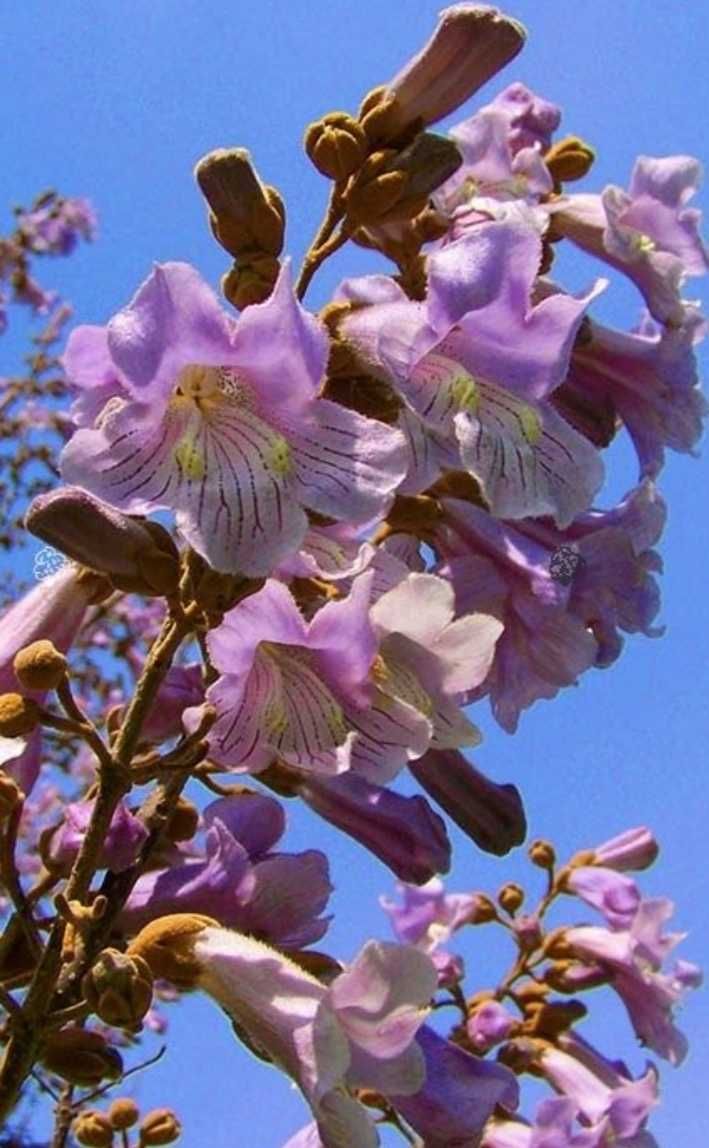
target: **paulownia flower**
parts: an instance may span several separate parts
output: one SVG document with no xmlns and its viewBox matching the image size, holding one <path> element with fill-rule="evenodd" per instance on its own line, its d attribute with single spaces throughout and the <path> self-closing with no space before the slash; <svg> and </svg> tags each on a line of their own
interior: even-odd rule
<svg viewBox="0 0 709 1148">
<path fill-rule="evenodd" d="M 533 306 L 531 295 L 540 264 L 541 246 L 538 234 L 520 222 L 483 222 L 472 232 L 428 258 L 428 291 L 425 303 L 410 302 L 397 285 L 377 278 L 350 281 L 342 286 L 340 295 L 360 304 L 342 323 L 342 333 L 369 371 L 393 385 L 409 408 L 401 425 L 409 437 L 410 467 L 405 489 L 412 491 L 428 486 L 442 468 L 467 470 L 477 481 L 493 516 L 515 519 L 548 514 L 562 527 L 588 506 L 604 475 L 599 453 L 560 417 L 548 397 L 565 379 L 572 346 L 589 299 L 554 294 Z"/>
<path fill-rule="evenodd" d="M 308 525 L 305 507 L 337 519 L 365 520 L 379 515 L 404 473 L 404 443 L 399 432 L 318 397 L 328 351 L 324 328 L 295 301 L 287 267 L 282 271 L 273 293 L 265 303 L 248 308 L 237 322 L 222 311 L 211 289 L 188 264 L 170 263 L 156 267 L 131 302 L 104 327 L 81 327 L 72 333 L 64 360 L 68 376 L 82 394 L 75 416 L 82 424 L 61 455 L 63 478 L 134 514 L 170 508 L 185 539 L 217 570 L 263 576 L 301 545 Z"/>
</svg>

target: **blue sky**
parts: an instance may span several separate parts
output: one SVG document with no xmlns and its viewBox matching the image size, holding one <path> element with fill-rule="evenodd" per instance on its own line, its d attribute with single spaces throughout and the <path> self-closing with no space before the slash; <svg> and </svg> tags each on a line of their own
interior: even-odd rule
<svg viewBox="0 0 709 1148">
<path fill-rule="evenodd" d="M 52 266 L 53 280 L 74 302 L 80 321 L 102 322 L 130 296 L 154 260 L 187 259 L 215 282 L 225 263 L 209 234 L 190 172 L 197 158 L 215 146 L 246 145 L 265 180 L 278 186 L 288 206 L 288 251 L 298 260 L 318 223 L 326 189 L 299 149 L 304 126 L 326 110 L 355 109 L 364 92 L 389 78 L 428 35 L 440 5 L 432 0 L 380 3 L 369 0 L 226 2 L 222 0 L 66 0 L 26 5 L 7 1 L 1 6 L 3 29 L 1 203 L 26 202 L 47 185 L 93 199 L 100 216 L 100 241 L 65 264 Z M 622 660 L 611 670 L 587 674 L 578 687 L 528 713 L 512 739 L 495 728 L 484 705 L 475 715 L 486 736 L 475 758 L 494 778 L 518 783 L 525 794 L 532 836 L 552 836 L 562 853 L 603 840 L 626 826 L 649 823 L 663 842 L 663 856 L 643 882 L 651 894 L 669 894 L 678 901 L 677 927 L 691 931 L 685 955 L 700 959 L 709 952 L 705 813 L 707 806 L 707 578 L 706 462 L 672 456 L 660 482 L 671 512 L 662 548 L 667 570 L 662 580 L 665 635 L 661 640 L 629 639 Z M 508 10 L 528 26 L 530 40 L 522 55 L 484 91 L 481 103 L 518 78 L 564 108 L 563 129 L 585 136 L 600 153 L 587 188 L 626 183 L 636 154 L 707 153 L 706 124 L 709 84 L 705 53 L 709 22 L 705 6 L 656 0 L 599 0 L 584 4 L 514 0 Z M 226 1022 L 208 1002 L 189 1001 L 172 1010 L 169 1056 L 139 1080 L 138 1093 L 146 1105 L 174 1102 L 185 1122 L 185 1148 L 211 1143 L 214 1148 L 277 1148 L 304 1120 L 303 1105 L 287 1084 L 235 1045 Z M 370 935 L 387 935 L 376 897 L 392 886 L 387 870 L 307 815 L 293 814 L 286 848 L 324 847 L 331 855 L 336 890 L 330 949 L 346 958 Z M 664 1148 L 703 1148 L 706 1142 L 697 1103 L 709 1054 L 705 999 L 697 994 L 681 1019 L 693 1049 L 682 1071 L 663 1070 L 664 1104 L 652 1125 Z M 457 836 L 458 857 L 449 884 L 452 889 L 496 888 L 506 879 L 529 879 L 523 855 L 500 862 L 484 857 Z M 586 1030 L 601 1046 L 641 1067 L 644 1057 L 625 1033 L 618 1009 L 609 1006 Z M 627 285 L 615 284 L 595 312 L 614 325 L 629 327 L 639 318 L 640 299 Z M 342 274 L 367 268 L 365 254 L 343 252 L 318 279 L 310 302 L 322 304 Z M 482 932 L 466 945 L 471 991 L 487 984 L 495 970 Z M 619 496 L 634 481 L 631 454 L 623 445 L 613 449 L 609 497 Z M 601 270 L 590 261 L 569 260 L 567 281 L 574 286 L 590 281 Z M 0 348 L 0 372 L 12 369 L 10 341 Z"/>
</svg>

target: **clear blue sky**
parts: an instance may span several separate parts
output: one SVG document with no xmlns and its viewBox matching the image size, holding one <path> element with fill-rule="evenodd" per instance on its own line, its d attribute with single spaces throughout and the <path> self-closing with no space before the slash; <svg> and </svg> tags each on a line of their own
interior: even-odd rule
<svg viewBox="0 0 709 1148">
<path fill-rule="evenodd" d="M 299 258 L 319 220 L 326 187 L 300 153 L 301 132 L 309 121 L 329 109 L 355 109 L 363 92 L 388 79 L 429 34 L 440 6 L 435 0 L 315 0 L 310 4 L 273 0 L 250 4 L 221 0 L 56 0 L 29 4 L 6 0 L 0 6 L 3 42 L 0 204 L 24 203 L 45 186 L 92 198 L 100 214 L 100 239 L 94 247 L 52 270 L 82 321 L 101 322 L 131 295 L 153 260 L 187 259 L 215 281 L 225 264 L 205 225 L 190 169 L 203 152 L 217 146 L 246 145 L 265 179 L 278 185 L 289 208 L 288 250 Z M 707 578 L 707 464 L 672 456 L 660 483 L 671 509 L 664 542 L 663 640 L 629 639 L 623 659 L 609 671 L 591 673 L 554 703 L 541 703 L 524 718 L 514 739 L 497 731 L 483 705 L 476 715 L 486 735 L 476 760 L 498 780 L 515 780 L 525 794 L 532 835 L 552 836 L 562 852 L 589 845 L 641 821 L 653 826 L 664 845 L 663 858 L 644 884 L 654 894 L 668 893 L 678 901 L 678 925 L 691 931 L 685 954 L 700 960 L 709 954 L 707 851 Z M 600 155 L 588 188 L 626 182 L 636 154 L 707 153 L 709 9 L 699 2 L 678 4 L 672 0 L 596 0 L 592 3 L 511 0 L 508 11 L 528 25 L 529 43 L 522 56 L 484 92 L 484 101 L 516 78 L 564 106 L 564 126 L 597 146 Z M 171 1010 L 173 1038 L 165 1061 L 143 1077 L 138 1093 L 146 1105 L 175 1102 L 185 1123 L 184 1148 L 277 1148 L 305 1119 L 303 1105 L 287 1084 L 235 1045 L 223 1017 L 207 1003 L 190 1002 Z M 391 885 L 387 870 L 307 815 L 292 817 L 287 849 L 319 845 L 331 852 L 338 917 L 328 940 L 331 950 L 347 958 L 367 936 L 387 933 L 375 899 Z M 704 1092 L 709 1054 L 705 998 L 696 994 L 682 1020 L 693 1050 L 683 1070 L 663 1069 L 664 1104 L 652 1126 L 663 1148 L 706 1148 L 698 1099 Z M 523 856 L 501 863 L 482 856 L 457 837 L 458 853 L 450 888 L 497 887 L 504 879 L 528 877 Z M 625 1050 L 637 1070 L 644 1058 L 623 1033 L 618 1011 L 611 1008 L 587 1032 L 615 1055 Z M 600 310 L 605 320 L 630 327 L 638 318 L 639 297 L 617 285 Z M 365 258 L 344 253 L 322 277 L 311 301 L 320 304 L 345 270 L 365 270 Z M 467 946 L 471 991 L 488 983 L 494 972 L 482 950 L 484 931 Z M 612 495 L 620 495 L 634 478 L 630 453 L 614 449 Z M 574 284 L 590 279 L 598 270 L 589 262 L 569 267 Z M 0 372 L 10 371 L 10 342 L 0 349 Z"/>
</svg>

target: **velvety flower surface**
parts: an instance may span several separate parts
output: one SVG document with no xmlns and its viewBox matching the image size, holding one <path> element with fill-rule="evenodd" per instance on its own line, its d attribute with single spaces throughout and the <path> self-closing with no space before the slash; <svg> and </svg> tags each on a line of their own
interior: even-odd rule
<svg viewBox="0 0 709 1148">
<path fill-rule="evenodd" d="M 210 288 L 188 264 L 171 263 L 156 267 L 129 305 L 102 328 L 83 327 L 73 333 L 64 359 L 67 375 L 82 394 L 77 417 L 87 424 L 76 432 L 62 455 L 62 476 L 122 509 L 141 514 L 160 509 L 174 509 L 180 531 L 189 543 L 218 570 L 264 576 L 301 545 L 307 529 L 306 507 L 335 518 L 368 519 L 379 513 L 403 475 L 404 445 L 399 432 L 318 397 L 328 351 L 324 330 L 295 300 L 286 267 L 269 300 L 249 308 L 237 323 L 223 312 Z"/>
</svg>

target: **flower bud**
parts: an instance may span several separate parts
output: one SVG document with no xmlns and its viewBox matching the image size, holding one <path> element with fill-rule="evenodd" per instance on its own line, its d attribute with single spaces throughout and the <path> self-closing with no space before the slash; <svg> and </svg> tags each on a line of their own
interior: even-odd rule
<svg viewBox="0 0 709 1148">
<path fill-rule="evenodd" d="M 164 831 L 165 837 L 170 841 L 174 843 L 191 840 L 198 828 L 200 816 L 197 807 L 185 797 L 180 796 L 169 818 Z"/>
<path fill-rule="evenodd" d="M 418 215 L 427 205 L 430 195 L 460 167 L 463 159 L 454 141 L 429 133 L 421 133 L 402 151 L 391 149 L 380 150 L 370 155 L 356 175 L 351 180 L 343 197 L 349 220 L 356 225 L 377 224 L 394 220 L 411 219 Z"/>
<path fill-rule="evenodd" d="M 88 1148 L 109 1148 L 113 1143 L 114 1129 L 108 1117 L 98 1109 L 86 1109 L 80 1113 L 74 1121 L 72 1127 L 73 1135 L 79 1144 Z"/>
<path fill-rule="evenodd" d="M 105 1079 L 116 1080 L 123 1074 L 123 1063 L 120 1054 L 108 1045 L 104 1037 L 97 1032 L 84 1029 L 77 1026 L 69 1026 L 50 1034 L 45 1040 L 41 1058 L 45 1069 L 70 1083 L 82 1087 L 95 1087 Z"/>
<path fill-rule="evenodd" d="M 593 148 L 577 136 L 568 136 L 552 145 L 544 157 L 544 161 L 552 177 L 557 184 L 579 180 L 588 174 L 596 158 L 596 154 Z"/>
<path fill-rule="evenodd" d="M 236 264 L 221 279 L 221 289 L 226 299 L 240 311 L 250 305 L 264 302 L 271 294 L 280 270 L 280 265 L 276 257 L 260 254 L 254 254 Z"/>
<path fill-rule="evenodd" d="M 140 1148 L 170 1144 L 177 1140 L 181 1133 L 181 1125 L 174 1113 L 168 1109 L 154 1109 L 146 1115 L 141 1122 L 139 1132 L 139 1142 Z"/>
<path fill-rule="evenodd" d="M 545 870 L 549 870 L 553 869 L 556 862 L 556 854 L 553 845 L 548 841 L 541 839 L 537 839 L 529 846 L 528 855 L 532 863 L 538 867 Z"/>
<path fill-rule="evenodd" d="M 517 918 L 514 923 L 514 935 L 521 949 L 527 952 L 532 952 L 540 946 L 542 938 L 542 931 L 539 919 L 536 914 L 526 914 Z"/>
<path fill-rule="evenodd" d="M 193 955 L 193 941 L 205 928 L 219 925 L 214 919 L 201 915 L 186 913 L 166 915 L 151 922 L 141 930 L 128 946 L 127 954 L 132 957 L 140 957 L 147 963 L 154 977 L 167 979 L 180 988 L 193 988 L 202 968 Z"/>
<path fill-rule="evenodd" d="M 497 919 L 497 910 L 492 900 L 486 894 L 478 893 L 476 899 L 474 906 L 471 911 L 468 918 L 470 924 L 475 925 L 484 924 Z"/>
<path fill-rule="evenodd" d="M 82 987 L 85 998 L 98 1017 L 112 1027 L 132 1029 L 140 1025 L 152 1002 L 153 982 L 151 971 L 145 960 L 139 957 L 130 957 L 115 949 L 108 948 L 103 951 L 83 979 Z"/>
<path fill-rule="evenodd" d="M 600 966 L 586 965 L 574 960 L 556 960 L 546 968 L 543 975 L 546 983 L 557 992 L 568 993 L 574 993 L 591 989 L 607 983 L 611 976 L 609 969 Z"/>
<path fill-rule="evenodd" d="M 520 908 L 524 901 L 525 893 L 521 886 L 511 882 L 502 887 L 497 898 L 499 904 L 508 913 L 513 914 Z"/>
<path fill-rule="evenodd" d="M 529 1009 L 522 1030 L 526 1034 L 542 1038 L 554 1042 L 561 1033 L 565 1032 L 586 1015 L 588 1010 L 581 1001 L 571 1000 L 562 1002 L 556 1001 L 542 1003 Z"/>
<path fill-rule="evenodd" d="M 25 517 L 25 526 L 34 534 L 84 566 L 108 576 L 117 589 L 149 595 L 171 594 L 177 587 L 179 578 L 179 555 L 170 535 L 159 524 L 127 515 L 78 487 L 62 487 L 34 499 Z"/>
<path fill-rule="evenodd" d="M 39 707 L 36 702 L 17 693 L 5 693 L 0 696 L 0 736 L 11 738 L 28 736 L 35 729 L 39 721 L 40 715 Z"/>
<path fill-rule="evenodd" d="M 16 655 L 13 662 L 13 669 L 20 686 L 27 690 L 45 691 L 55 689 L 66 676 L 67 660 L 56 648 L 52 642 L 46 639 L 40 639 L 21 649 Z"/>
<path fill-rule="evenodd" d="M 215 238 L 227 252 L 236 258 L 249 248 L 276 257 L 282 250 L 284 234 L 285 212 L 282 201 L 276 190 L 263 184 L 253 168 L 248 150 L 235 148 L 214 150 L 202 158 L 195 167 L 195 177 L 210 209 L 210 225 Z"/>
<path fill-rule="evenodd" d="M 14 811 L 25 799 L 25 794 L 14 779 L 4 770 L 0 768 L 0 824 L 11 815 Z"/>
<path fill-rule="evenodd" d="M 361 167 L 367 155 L 369 143 L 361 124 L 346 112 L 332 112 L 310 125 L 306 132 L 304 142 L 306 152 L 316 168 L 324 175 L 331 179 L 339 181 L 345 179 Z"/>
<path fill-rule="evenodd" d="M 655 861 L 659 852 L 659 845 L 649 829 L 643 826 L 623 832 L 599 846 L 593 851 L 592 860 L 586 863 L 603 866 L 620 872 L 645 869 Z"/>
<path fill-rule="evenodd" d="M 135 1101 L 127 1097 L 121 1097 L 113 1101 L 109 1107 L 107 1114 L 113 1128 L 117 1130 L 125 1130 L 135 1125 L 139 1118 L 139 1109 Z"/>
<path fill-rule="evenodd" d="M 389 84 L 369 94 L 360 111 L 362 125 L 371 140 L 379 142 L 395 139 L 408 129 L 433 124 L 455 110 L 517 55 L 524 42 L 525 30 L 521 24 L 504 16 L 494 8 L 469 4 L 457 4 L 441 12 L 439 23 L 431 38 L 418 55 L 413 58 Z"/>
</svg>

